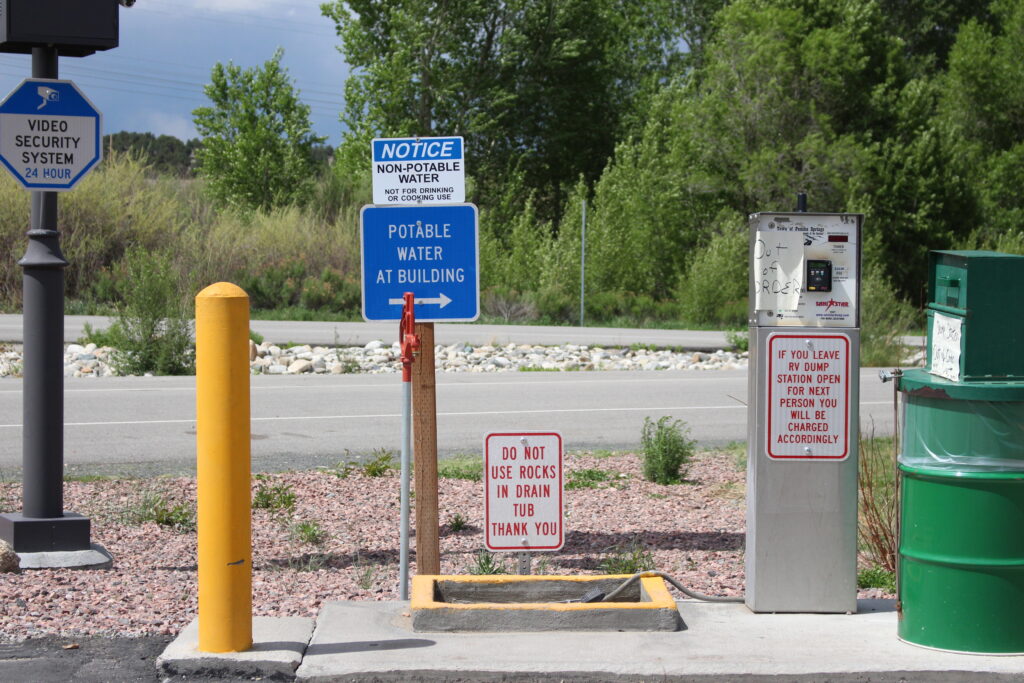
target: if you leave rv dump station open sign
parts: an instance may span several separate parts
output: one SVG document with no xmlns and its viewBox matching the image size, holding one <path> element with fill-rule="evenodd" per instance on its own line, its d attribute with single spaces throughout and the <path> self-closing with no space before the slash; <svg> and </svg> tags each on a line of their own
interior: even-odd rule
<svg viewBox="0 0 1024 683">
<path fill-rule="evenodd" d="M 767 452 L 772 459 L 808 459 L 841 460 L 849 455 L 849 401 L 850 343 L 845 335 L 814 335 L 778 334 L 770 337 L 768 344 L 768 418 Z"/>
</svg>

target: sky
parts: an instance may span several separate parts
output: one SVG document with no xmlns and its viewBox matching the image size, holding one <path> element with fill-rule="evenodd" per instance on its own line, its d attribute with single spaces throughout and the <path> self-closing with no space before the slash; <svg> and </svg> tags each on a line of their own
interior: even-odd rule
<svg viewBox="0 0 1024 683">
<path fill-rule="evenodd" d="M 209 81 L 211 67 L 218 62 L 231 62 L 244 67 L 259 66 L 272 57 L 277 46 L 285 49 L 283 62 L 304 103 L 310 106 L 314 132 L 328 137 L 327 144 L 339 145 L 342 127 L 337 118 L 343 105 L 343 87 L 348 68 L 338 50 L 334 22 L 320 15 L 320 0 L 140 0 L 131 8 L 120 7 L 120 47 L 83 58 L 61 57 L 59 65 L 61 79 L 73 80 L 103 115 L 103 134 L 125 131 L 167 134 L 186 139 L 198 136 L 190 112 L 209 103 L 202 90 Z M 31 58 L 27 55 L 0 54 L 0 95 L 12 90 L 31 73 Z"/>
</svg>

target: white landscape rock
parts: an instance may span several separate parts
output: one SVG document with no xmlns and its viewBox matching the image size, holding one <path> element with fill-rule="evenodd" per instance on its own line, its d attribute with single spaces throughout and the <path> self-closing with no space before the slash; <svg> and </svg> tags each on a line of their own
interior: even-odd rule
<svg viewBox="0 0 1024 683">
<path fill-rule="evenodd" d="M 434 347 L 437 372 L 457 373 L 461 372 L 484 373 L 535 370 L 558 371 L 590 371 L 643 370 L 653 372 L 669 372 L 694 370 L 745 369 L 748 363 L 748 353 L 722 350 L 713 353 L 701 352 L 597 347 L 583 345 L 545 346 L 508 344 L 503 346 L 485 345 L 477 347 L 462 343 Z M 285 349 L 267 342 L 248 346 L 252 374 L 389 374 L 401 371 L 400 347 L 375 339 L 364 346 L 340 347 L 293 345 Z M 113 348 L 70 344 L 65 350 L 63 373 L 65 377 L 103 377 L 117 375 L 109 363 Z M 22 370 L 21 346 L 8 346 L 0 352 L 0 377 L 20 377 Z"/>
</svg>

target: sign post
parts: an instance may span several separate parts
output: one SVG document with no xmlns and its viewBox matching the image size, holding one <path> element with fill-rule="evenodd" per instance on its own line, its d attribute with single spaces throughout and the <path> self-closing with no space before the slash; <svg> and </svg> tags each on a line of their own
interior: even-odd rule
<svg viewBox="0 0 1024 683">
<path fill-rule="evenodd" d="M 104 549 L 90 543 L 90 518 L 63 510 L 63 335 L 64 269 L 68 264 L 61 252 L 58 227 L 58 191 L 72 189 L 101 159 L 100 115 L 73 83 L 58 80 L 58 48 L 51 45 L 32 48 L 32 78 L 23 82 L 0 105 L 0 160 L 22 186 L 32 191 L 28 248 L 19 263 L 23 268 L 24 381 L 23 388 L 23 511 L 4 515 L 0 523 L 3 537 L 22 558 L 22 566 L 109 566 L 111 559 Z M 34 565 L 25 559 L 28 552 L 47 556 Z"/>
<path fill-rule="evenodd" d="M 474 205 L 465 203 L 465 177 L 463 139 L 459 137 L 376 138 L 371 144 L 374 205 L 364 207 L 361 216 L 362 314 L 367 321 L 404 319 L 402 305 L 415 310 L 415 331 L 425 351 L 413 376 L 411 391 L 414 402 L 415 464 L 417 503 L 417 568 L 421 573 L 436 574 L 440 572 L 433 326 L 434 321 L 474 321 L 479 315 L 479 263 L 478 212 Z"/>
</svg>

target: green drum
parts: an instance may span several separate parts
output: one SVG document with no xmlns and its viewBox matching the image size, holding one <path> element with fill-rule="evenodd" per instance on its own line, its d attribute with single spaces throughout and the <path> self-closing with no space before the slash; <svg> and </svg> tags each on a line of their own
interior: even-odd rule
<svg viewBox="0 0 1024 683">
<path fill-rule="evenodd" d="M 955 383 L 915 370 L 906 372 L 899 383 L 904 399 L 904 427 L 899 469 L 902 475 L 901 532 L 899 547 L 899 638 L 910 643 L 943 650 L 976 653 L 1024 654 L 1024 519 L 1024 383 Z"/>
</svg>

